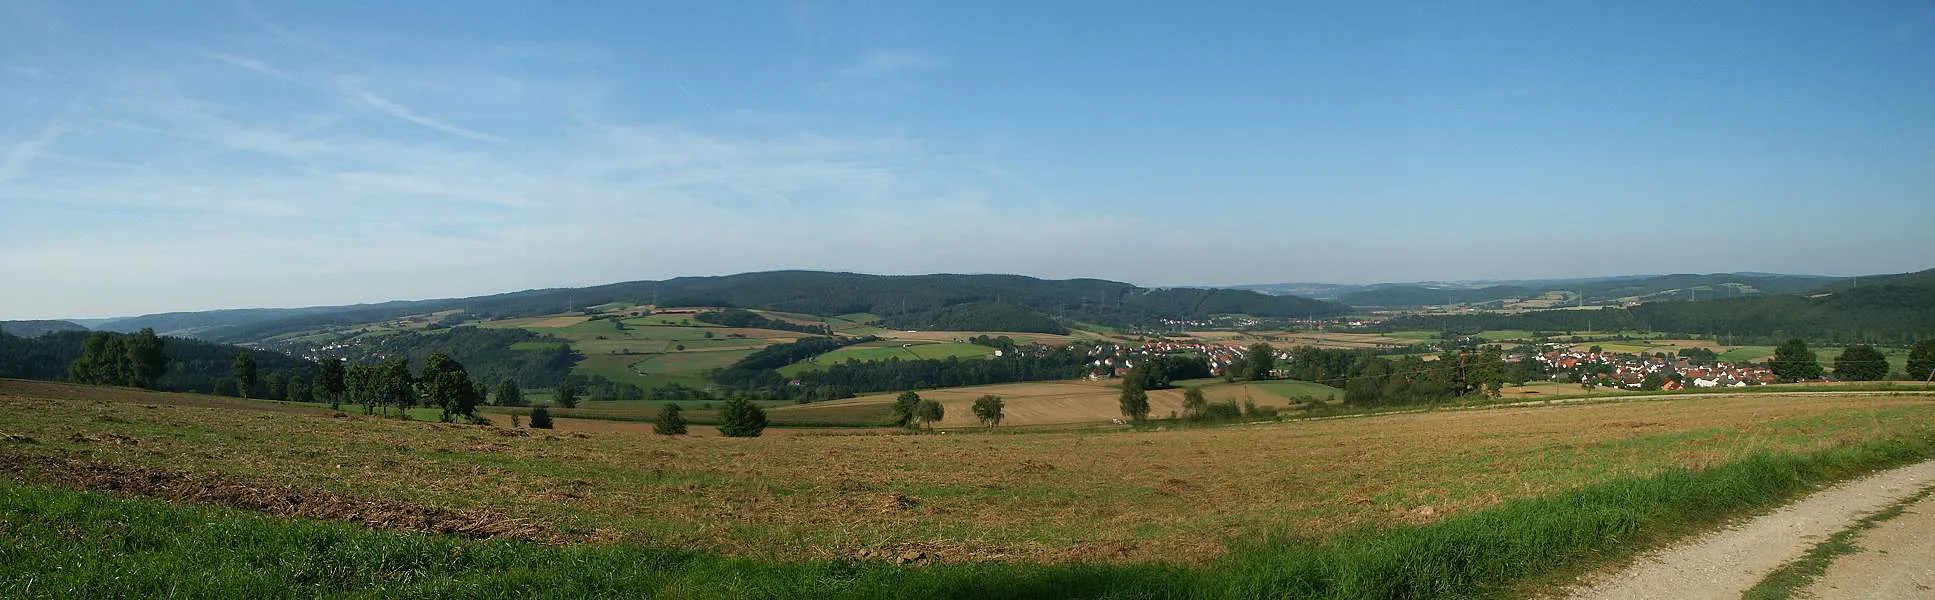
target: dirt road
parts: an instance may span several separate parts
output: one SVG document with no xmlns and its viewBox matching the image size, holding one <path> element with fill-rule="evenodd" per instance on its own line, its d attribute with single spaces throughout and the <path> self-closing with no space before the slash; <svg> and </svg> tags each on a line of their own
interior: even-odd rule
<svg viewBox="0 0 1935 600">
<path fill-rule="evenodd" d="M 1860 549 L 1858 553 L 1837 558 L 1822 578 L 1814 583 L 1802 596 L 1819 600 L 1926 599 L 1935 597 L 1935 496 L 1929 496 L 1912 505 L 1900 516 L 1881 523 L 1875 528 L 1862 533 L 1855 543 Z"/>
<path fill-rule="evenodd" d="M 1828 537 L 1855 525 L 1861 519 L 1935 485 L 1935 460 L 1881 473 L 1824 490 L 1769 514 L 1643 556 L 1622 571 L 1598 577 L 1567 596 L 1579 600 L 1680 599 L 1736 599 L 1780 566 L 1799 558 Z M 1818 585 L 1847 586 L 1850 593 L 1838 597 L 1881 598 L 1862 586 L 1883 583 L 1884 578 L 1901 579 L 1908 598 L 1930 598 L 1928 590 L 1915 591 L 1914 585 L 1926 585 L 1930 562 L 1914 563 L 1906 552 L 1935 552 L 1928 539 L 1935 538 L 1935 509 L 1923 502 L 1917 515 L 1906 515 L 1882 525 L 1910 528 L 1881 536 L 1882 530 L 1869 531 L 1858 544 L 1867 550 L 1860 555 L 1841 558 Z M 1897 548 L 1886 544 L 1901 544 L 1904 555 L 1896 557 Z"/>
</svg>

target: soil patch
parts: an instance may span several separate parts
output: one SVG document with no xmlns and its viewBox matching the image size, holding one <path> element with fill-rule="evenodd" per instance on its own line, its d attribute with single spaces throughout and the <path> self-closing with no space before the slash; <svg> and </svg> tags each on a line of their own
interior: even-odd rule
<svg viewBox="0 0 1935 600">
<path fill-rule="evenodd" d="M 259 485 L 220 475 L 139 467 L 119 466 L 67 458 L 0 455 L 0 471 L 20 474 L 37 481 L 93 491 L 109 491 L 176 502 L 212 505 L 256 511 L 284 518 L 298 517 L 355 522 L 368 527 L 450 535 L 474 539 L 509 539 L 544 542 L 568 541 L 543 526 L 481 510 L 423 506 L 405 502 L 357 500 L 332 493 L 283 485 Z"/>
</svg>

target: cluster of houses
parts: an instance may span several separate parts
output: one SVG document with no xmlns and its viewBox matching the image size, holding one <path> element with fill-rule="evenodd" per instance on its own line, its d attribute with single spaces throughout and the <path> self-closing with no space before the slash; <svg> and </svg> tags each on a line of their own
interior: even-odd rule
<svg viewBox="0 0 1935 600">
<path fill-rule="evenodd" d="M 1742 387 L 1775 383 L 1780 379 L 1764 365 L 1719 363 L 1695 366 L 1689 358 L 1604 352 L 1549 351 L 1534 357 L 1546 366 L 1554 380 L 1566 380 L 1577 370 L 1588 367 L 1602 385 L 1638 389 L 1644 386 L 1649 375 L 1660 375 L 1661 389 L 1676 390 L 1687 388 Z"/>
<path fill-rule="evenodd" d="M 1139 346 L 1110 343 L 1099 344 L 1090 350 L 1090 371 L 1087 378 L 1093 380 L 1122 377 L 1142 359 L 1155 356 L 1191 353 L 1205 356 L 1209 370 L 1213 376 L 1220 376 L 1234 364 L 1244 358 L 1248 348 L 1242 345 L 1201 342 L 1183 342 L 1165 339 L 1148 341 Z M 1286 361 L 1290 358 L 1286 351 L 1278 350 L 1278 361 Z"/>
</svg>

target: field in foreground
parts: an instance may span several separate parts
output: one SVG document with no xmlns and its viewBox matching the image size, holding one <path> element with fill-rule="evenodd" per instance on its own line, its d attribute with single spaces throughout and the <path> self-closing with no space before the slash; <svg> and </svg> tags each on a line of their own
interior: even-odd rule
<svg viewBox="0 0 1935 600">
<path fill-rule="evenodd" d="M 1429 522 L 1506 502 L 1679 467 L 1709 467 L 1761 452 L 1804 452 L 1871 440 L 1935 435 L 1935 398 L 1916 396 L 1710 398 L 1446 412 L 1157 432 L 1083 432 L 927 435 L 865 434 L 669 439 L 630 430 L 550 433 L 342 416 L 305 406 L 0 380 L 0 455 L 24 481 L 61 480 L 75 465 L 143 478 L 156 473 L 188 473 L 202 481 L 291 489 L 389 506 L 476 512 L 568 542 L 617 542 L 712 551 L 734 556 L 795 560 L 917 555 L 946 563 L 994 560 L 1202 563 L 1225 555 L 1230 544 L 1274 538 L 1315 539 L 1354 528 Z"/>
</svg>

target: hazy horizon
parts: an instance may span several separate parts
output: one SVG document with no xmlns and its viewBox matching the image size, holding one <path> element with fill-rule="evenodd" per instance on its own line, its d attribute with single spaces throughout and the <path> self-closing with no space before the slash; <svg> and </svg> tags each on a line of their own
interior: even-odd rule
<svg viewBox="0 0 1935 600">
<path fill-rule="evenodd" d="M 659 281 L 679 277 L 702 277 L 735 275 L 749 272 L 706 275 L 679 275 L 671 277 L 590 282 L 579 284 L 496 290 L 473 294 L 448 294 L 431 296 L 370 298 L 328 303 L 276 305 L 228 305 L 140 311 L 135 313 L 94 315 L 20 316 L 0 314 L 0 320 L 68 320 L 91 321 L 127 318 L 156 314 L 248 309 L 287 309 L 374 304 L 396 301 L 415 301 L 473 297 L 547 289 L 574 288 L 640 281 Z M 1362 286 L 1396 284 L 1525 281 L 1583 280 L 1691 274 L 1704 275 L 1746 273 L 1816 277 L 1853 277 L 1858 275 L 1806 273 L 1781 273 L 1754 271 L 1699 271 L 1674 273 L 1645 273 L 1513 278 L 1431 279 L 1400 281 L 1282 281 L 1198 284 L 1182 283 L 1155 283 L 1115 280 L 1145 288 L 1232 288 L 1236 287 L 1291 284 L 1310 285 L 1357 285 Z M 1041 277 L 1024 273 L 1002 272 L 954 272 L 944 274 L 975 275 L 1020 275 L 1045 279 L 1109 279 L 1097 277 Z M 866 273 L 832 270 L 838 272 L 852 272 L 869 275 L 898 276 L 940 274 L 944 273 Z M 1886 275 L 1893 273 L 1862 273 L 1857 276 Z M 774 269 L 774 271 L 820 269 Z"/>
<path fill-rule="evenodd" d="M 1935 254 L 1935 143 L 1935 3 L 1912 1 L 1767 5 L 1759 2 L 1580 4 L 1123 7 L 1100 3 L 818 6 L 795 3 L 670 6 L 477 2 L 464 5 L 246 2 L 194 5 L 0 0 L 0 282 L 0 318 L 98 318 L 218 308 L 323 306 L 779 269 L 882 273 L 997 272 L 1056 278 L 1093 277 L 1153 286 L 1572 278 L 1597 274 L 1758 272 L 1857 275 L 1917 271 Z"/>
</svg>

